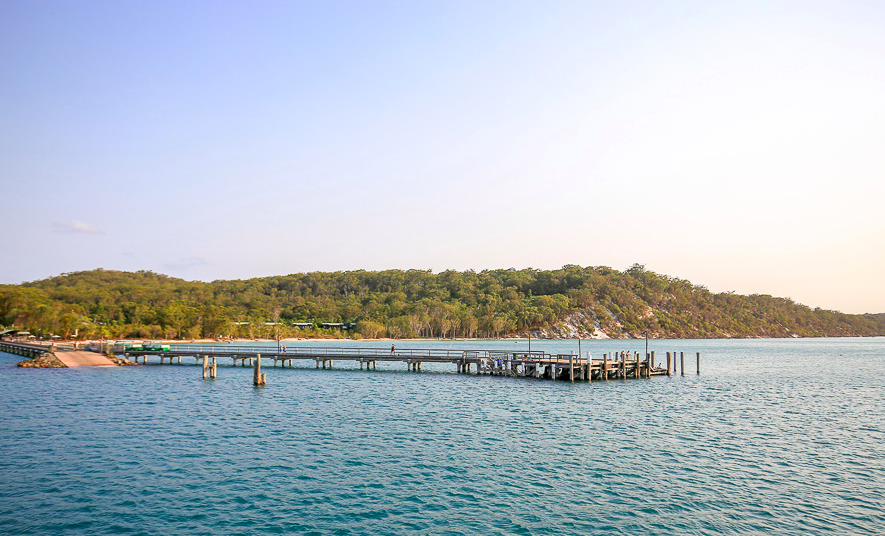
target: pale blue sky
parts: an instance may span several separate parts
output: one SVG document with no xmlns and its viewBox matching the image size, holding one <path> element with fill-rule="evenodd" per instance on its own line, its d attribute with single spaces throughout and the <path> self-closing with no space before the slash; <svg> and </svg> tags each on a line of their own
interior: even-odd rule
<svg viewBox="0 0 885 536">
<path fill-rule="evenodd" d="M 626 268 L 637 261 L 649 269 L 721 290 L 791 297 L 810 306 L 860 313 L 885 311 L 885 60 L 885 3 L 876 1 L 604 2 L 426 2 L 0 1 L 0 183 L 3 197 L 0 283 L 16 283 L 84 269 L 152 270 L 187 279 L 231 279 L 321 270 L 555 268 L 568 263 Z"/>
</svg>

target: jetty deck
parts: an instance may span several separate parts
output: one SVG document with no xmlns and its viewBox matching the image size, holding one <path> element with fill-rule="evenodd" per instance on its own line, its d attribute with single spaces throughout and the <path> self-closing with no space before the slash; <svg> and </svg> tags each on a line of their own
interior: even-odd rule
<svg viewBox="0 0 885 536">
<path fill-rule="evenodd" d="M 409 349 L 317 347 L 294 347 L 191 345 L 185 344 L 148 348 L 120 345 L 113 348 L 116 353 L 124 355 L 129 360 L 147 362 L 149 356 L 159 360 L 159 364 L 184 364 L 182 358 L 192 358 L 206 369 L 211 363 L 213 368 L 219 358 L 231 359 L 233 366 L 247 366 L 260 365 L 260 360 L 271 360 L 274 367 L 293 367 L 296 361 L 313 361 L 317 369 L 333 368 L 335 360 L 358 363 L 361 369 L 376 370 L 378 362 L 396 362 L 405 364 L 407 371 L 421 372 L 423 363 L 452 364 L 458 373 L 543 378 L 555 380 L 580 381 L 639 378 L 676 373 L 676 359 L 667 354 L 666 368 L 655 365 L 654 351 L 643 357 L 637 352 L 622 352 L 603 355 L 601 359 L 570 354 L 551 354 L 540 351 Z M 684 375 L 684 353 L 682 361 Z"/>
</svg>

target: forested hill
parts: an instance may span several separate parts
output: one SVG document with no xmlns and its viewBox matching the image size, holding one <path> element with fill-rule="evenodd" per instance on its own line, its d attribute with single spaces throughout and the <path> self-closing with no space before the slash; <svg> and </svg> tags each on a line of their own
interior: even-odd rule
<svg viewBox="0 0 885 536">
<path fill-rule="evenodd" d="M 643 337 L 646 330 L 655 338 L 864 336 L 885 335 L 885 315 L 851 315 L 807 307 L 786 299 L 763 295 L 716 294 L 687 281 L 656 274 L 637 264 L 623 272 L 607 268 L 569 265 L 557 270 L 500 270 L 433 273 L 419 270 L 359 271 L 297 274 L 246 280 L 191 282 L 145 271 L 135 273 L 100 270 L 72 273 L 30 283 L 0 286 L 0 322 L 46 336 L 79 333 L 80 337 L 146 338 L 330 336 L 330 330 L 294 328 L 294 322 L 340 322 L 357 324 L 347 337 L 497 337 L 530 333 L 536 337 Z"/>
</svg>

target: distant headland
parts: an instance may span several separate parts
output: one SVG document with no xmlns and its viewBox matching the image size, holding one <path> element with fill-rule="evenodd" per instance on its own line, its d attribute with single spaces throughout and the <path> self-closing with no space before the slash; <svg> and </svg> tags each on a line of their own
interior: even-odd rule
<svg viewBox="0 0 885 536">
<path fill-rule="evenodd" d="M 691 282 L 650 272 L 638 264 L 622 272 L 611 268 L 568 265 L 556 270 L 514 269 L 434 273 L 423 270 L 317 272 L 241 280 L 187 281 L 147 271 L 131 272 L 97 270 L 69 273 L 43 280 L 14 285 L 0 285 L 0 325 L 25 332 L 35 339 L 112 339 L 347 338 L 497 338 L 506 337 L 565 338 L 654 338 L 719 338 L 885 336 L 885 314 L 854 315 L 808 307 L 785 298 L 712 292 Z"/>
</svg>

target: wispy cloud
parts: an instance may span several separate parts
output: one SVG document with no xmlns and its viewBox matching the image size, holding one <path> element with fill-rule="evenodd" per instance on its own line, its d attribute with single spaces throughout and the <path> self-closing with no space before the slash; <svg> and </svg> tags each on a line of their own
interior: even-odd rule
<svg viewBox="0 0 885 536">
<path fill-rule="evenodd" d="M 186 257 L 172 262 L 166 263 L 165 267 L 169 269 L 175 269 L 175 270 L 192 268 L 195 267 L 208 265 L 209 261 L 201 257 Z"/>
<path fill-rule="evenodd" d="M 53 222 L 53 226 L 54 232 L 68 234 L 92 234 L 101 235 L 105 234 L 104 231 L 86 223 L 76 220 L 69 220 L 71 221 L 59 222 Z"/>
</svg>

